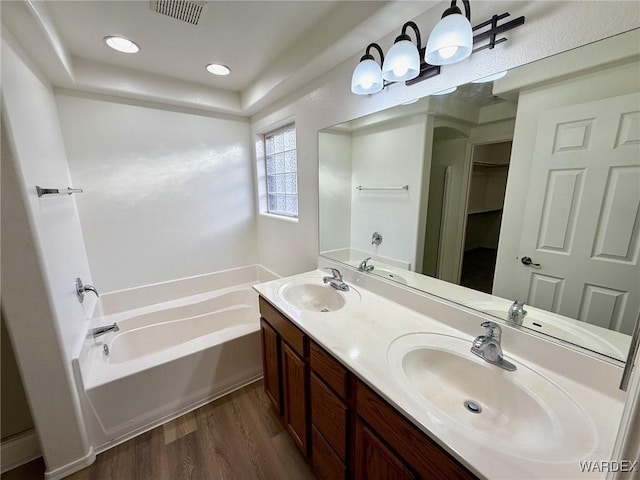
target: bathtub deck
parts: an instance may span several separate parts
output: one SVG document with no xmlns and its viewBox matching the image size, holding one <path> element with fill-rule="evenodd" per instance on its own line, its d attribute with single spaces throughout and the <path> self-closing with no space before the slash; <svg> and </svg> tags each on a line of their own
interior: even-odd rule
<svg viewBox="0 0 640 480">
<path fill-rule="evenodd" d="M 262 381 L 258 381 L 231 394 L 152 430 L 98 455 L 94 464 L 66 478 L 68 480 L 102 480 L 108 478 L 115 480 L 147 479 L 151 480 L 210 479 L 226 478 L 233 479 L 311 479 L 315 478 L 288 434 L 273 411 L 268 399 L 264 394 Z M 2 475 L 2 480 L 38 480 L 42 478 L 44 467 L 39 459 Z"/>
</svg>

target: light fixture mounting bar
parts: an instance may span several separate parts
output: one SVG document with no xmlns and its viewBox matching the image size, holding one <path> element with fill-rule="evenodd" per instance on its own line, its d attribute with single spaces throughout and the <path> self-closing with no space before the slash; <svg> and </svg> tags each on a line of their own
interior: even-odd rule
<svg viewBox="0 0 640 480">
<path fill-rule="evenodd" d="M 420 71 L 417 77 L 413 79 L 404 82 L 406 86 L 412 85 L 436 76 L 441 73 L 441 66 L 431 65 L 427 63 L 424 60 L 420 64 Z M 425 46 L 419 50 L 420 54 L 420 58 L 423 59 L 426 48 Z M 384 81 L 384 87 L 394 84 L 399 82 L 388 81 Z"/>
<path fill-rule="evenodd" d="M 405 81 L 405 85 L 411 85 L 436 76 L 441 73 L 441 66 L 431 65 L 422 60 L 420 66 L 420 71 L 417 77 L 413 79 Z M 424 59 L 426 47 L 424 47 L 419 50 L 421 60 Z"/>
<path fill-rule="evenodd" d="M 490 42 L 473 50 L 473 53 L 486 49 L 493 49 L 498 44 L 508 40 L 504 38 L 497 39 L 497 36 L 505 32 L 525 24 L 525 17 L 521 16 L 501 25 L 497 25 L 499 21 L 511 15 L 507 12 L 500 15 L 493 15 L 492 18 L 472 28 L 474 32 L 487 26 L 491 27 L 487 30 L 475 35 L 473 38 L 474 45 L 488 39 Z"/>
<path fill-rule="evenodd" d="M 408 21 L 403 25 L 401 33 L 385 56 L 380 47 L 374 43 L 367 46 L 365 54 L 355 68 L 352 77 L 351 92 L 358 95 L 366 95 L 376 93 L 390 85 L 404 81 L 409 86 L 441 74 L 441 66 L 460 62 L 473 53 L 486 49 L 492 49 L 497 45 L 508 40 L 497 36 L 525 24 L 525 17 L 521 16 L 500 25 L 500 21 L 510 16 L 508 12 L 497 14 L 472 28 L 470 22 L 470 5 L 468 0 L 461 0 L 465 8 L 465 14 L 463 18 L 460 10 L 456 5 L 457 0 L 453 0 L 432 32 L 426 46 L 422 48 L 419 28 L 414 22 Z M 413 29 L 416 37 L 415 46 L 407 33 L 408 28 Z M 380 56 L 379 66 L 371 53 L 372 48 L 377 50 Z M 473 46 L 489 40 L 486 44 L 473 48 Z"/>
</svg>

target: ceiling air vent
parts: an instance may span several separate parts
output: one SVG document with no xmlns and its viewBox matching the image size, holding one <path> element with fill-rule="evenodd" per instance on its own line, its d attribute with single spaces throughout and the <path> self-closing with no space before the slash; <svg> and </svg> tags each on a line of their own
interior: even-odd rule
<svg viewBox="0 0 640 480">
<path fill-rule="evenodd" d="M 178 0 L 150 0 L 150 8 L 156 12 L 170 17 L 179 20 L 195 25 L 197 25 L 204 6 L 206 2 L 204 1 Z"/>
</svg>

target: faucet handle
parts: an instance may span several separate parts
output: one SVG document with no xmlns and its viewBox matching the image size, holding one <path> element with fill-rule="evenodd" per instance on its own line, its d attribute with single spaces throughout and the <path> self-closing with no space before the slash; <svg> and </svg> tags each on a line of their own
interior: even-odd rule
<svg viewBox="0 0 640 480">
<path fill-rule="evenodd" d="M 342 275 L 340 271 L 338 269 L 330 267 L 326 267 L 326 269 L 332 272 L 333 277 L 340 281 L 342 281 Z"/>
<path fill-rule="evenodd" d="M 509 308 L 507 314 L 507 320 L 511 321 L 517 324 L 522 325 L 523 320 L 527 312 L 524 308 L 524 302 L 520 302 L 516 299 L 513 304 Z"/>
<path fill-rule="evenodd" d="M 93 292 L 99 298 L 99 294 L 97 290 L 94 286 L 83 283 L 80 277 L 77 277 L 75 281 L 75 287 L 77 298 L 79 303 L 83 303 L 85 294 L 87 292 Z"/>
<path fill-rule="evenodd" d="M 523 309 L 525 302 L 520 302 L 516 299 L 513 303 L 510 308 L 513 310 L 518 309 L 518 310 Z"/>
<path fill-rule="evenodd" d="M 491 337 L 496 339 L 500 339 L 501 335 L 501 327 L 496 323 L 492 321 L 486 321 L 481 323 L 481 327 L 486 328 L 485 335 L 487 337 Z"/>
</svg>

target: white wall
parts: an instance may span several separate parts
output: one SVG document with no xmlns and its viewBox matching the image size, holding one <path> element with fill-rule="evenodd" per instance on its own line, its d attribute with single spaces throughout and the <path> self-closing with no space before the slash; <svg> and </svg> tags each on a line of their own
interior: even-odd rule
<svg viewBox="0 0 640 480">
<path fill-rule="evenodd" d="M 42 447 L 49 475 L 56 476 L 74 462 L 81 465 L 93 456 L 87 440 L 76 391 L 72 380 L 71 359 L 79 350 L 88 327 L 88 319 L 95 301 L 90 296 L 84 307 L 77 300 L 74 288 L 75 277 L 80 276 L 87 282 L 92 282 L 74 196 L 37 198 L 35 184 L 47 187 L 65 187 L 71 183 L 53 92 L 50 86 L 26 57 L 7 29 L 2 28 L 2 138 L 2 258 L 3 310 Z"/>
<path fill-rule="evenodd" d="M 427 123 L 427 114 L 421 114 L 410 117 L 383 123 L 354 133 L 352 139 L 352 159 L 351 248 L 383 257 L 409 263 L 411 271 L 415 269 L 421 194 Z M 409 190 L 356 190 L 356 186 L 371 187 L 395 187 L 409 185 Z M 379 246 L 371 244 L 373 232 L 381 233 L 383 240 Z"/>
<path fill-rule="evenodd" d="M 0 411 L 0 441 L 34 428 L 33 422 L 26 398 L 23 385 L 16 362 L 14 350 L 9 337 L 2 311 L 0 309 L 0 400 L 2 407 Z M 8 166 L 8 160 L 2 164 Z"/>
<path fill-rule="evenodd" d="M 319 247 L 321 251 L 328 251 L 349 248 L 351 239 L 351 201 L 353 193 L 352 186 L 352 138 L 350 133 L 324 132 L 318 134 L 321 138 L 319 145 L 319 155 L 323 160 L 319 167 L 319 187 L 320 191 L 319 208 L 321 212 L 319 230 L 320 234 Z"/>
<path fill-rule="evenodd" d="M 299 218 L 297 222 L 288 222 L 263 215 L 258 216 L 258 232 L 261 263 L 284 276 L 313 268 L 317 265 L 318 237 L 318 178 L 317 131 L 397 104 L 406 99 L 428 95 L 452 85 L 466 83 L 471 80 L 540 59 L 638 26 L 638 7 L 636 2 L 565 1 L 561 2 L 520 2 L 516 1 L 488 2 L 473 2 L 473 24 L 489 18 L 495 13 L 510 12 L 512 16 L 526 15 L 526 24 L 506 34 L 509 40 L 493 49 L 479 52 L 460 64 L 445 67 L 439 76 L 409 87 L 395 85 L 378 94 L 370 96 L 355 96 L 349 90 L 351 74 L 361 55 L 356 55 L 317 80 L 300 93 L 262 111 L 252 118 L 252 130 L 255 134 L 285 118 L 294 118 L 298 129 Z M 425 33 L 434 26 L 450 2 L 443 2 L 414 20 Z M 377 40 L 384 50 L 388 50 L 398 32 Z M 363 52 L 367 42 L 362 43 Z"/>
<path fill-rule="evenodd" d="M 255 227 L 253 172 L 249 152 L 249 125 L 246 119 L 202 114 L 166 109 L 161 107 L 98 97 L 86 98 L 58 93 L 57 98 L 61 124 L 74 186 L 85 189 L 77 198 L 78 209 L 96 287 L 105 292 L 112 291 L 258 263 Z"/>
</svg>

